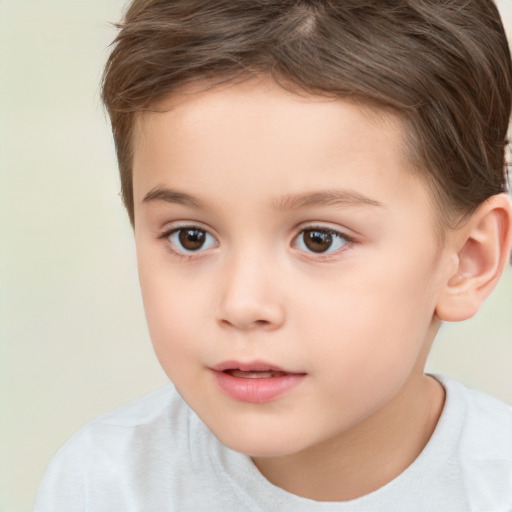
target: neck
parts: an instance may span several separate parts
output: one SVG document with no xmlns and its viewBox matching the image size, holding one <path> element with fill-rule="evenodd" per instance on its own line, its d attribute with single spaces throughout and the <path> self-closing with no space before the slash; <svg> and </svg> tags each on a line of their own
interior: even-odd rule
<svg viewBox="0 0 512 512">
<path fill-rule="evenodd" d="M 362 496 L 378 489 L 398 476 L 417 458 L 431 437 L 440 416 L 444 403 L 444 390 L 439 382 L 429 376 L 421 375 L 410 379 L 397 396 L 382 409 L 348 431 L 342 432 L 335 437 L 295 454 L 272 458 L 255 458 L 254 463 L 263 475 L 272 483 L 293 494 L 320 501 L 344 501 Z"/>
</svg>

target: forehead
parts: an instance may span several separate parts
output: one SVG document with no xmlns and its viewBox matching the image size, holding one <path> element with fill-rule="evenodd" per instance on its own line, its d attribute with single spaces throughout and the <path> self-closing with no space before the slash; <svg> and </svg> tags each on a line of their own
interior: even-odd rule
<svg viewBox="0 0 512 512">
<path fill-rule="evenodd" d="M 141 113 L 136 120 L 134 144 L 134 188 L 136 205 L 152 188 L 165 185 L 175 189 L 195 187 L 200 184 L 203 193 L 222 201 L 224 195 L 235 194 L 241 197 L 250 192 L 252 196 L 259 191 L 275 202 L 279 195 L 306 193 L 311 190 L 335 187 L 374 197 L 377 202 L 394 202 L 393 196 L 407 194 L 413 185 L 423 195 L 426 187 L 418 179 L 407 157 L 403 123 L 397 114 L 371 106 L 349 101 L 292 93 L 268 79 L 218 87 L 209 91 L 184 90 L 161 101 L 152 112 Z M 380 197 L 385 189 L 388 197 Z"/>
<path fill-rule="evenodd" d="M 147 138 L 148 132 L 160 129 L 173 122 L 175 129 L 180 130 L 179 136 L 186 136 L 188 130 L 196 138 L 206 135 L 212 137 L 211 128 L 220 128 L 225 125 L 237 126 L 237 131 L 244 130 L 240 135 L 252 135 L 265 133 L 269 136 L 265 142 L 286 143 L 285 134 L 290 136 L 288 140 L 303 138 L 311 139 L 315 132 L 325 138 L 329 129 L 332 136 L 343 136 L 343 118 L 359 117 L 362 122 L 357 125 L 362 129 L 360 142 L 364 143 L 364 132 L 374 139 L 379 133 L 388 138 L 392 138 L 396 146 L 405 149 L 402 121 L 398 114 L 389 108 L 381 107 L 356 98 L 350 100 L 309 94 L 295 89 L 291 91 L 282 87 L 270 78 L 262 77 L 238 83 L 230 83 L 209 87 L 200 83 L 184 87 L 158 101 L 150 110 L 136 113 L 134 127 L 136 148 Z M 322 133 L 317 129 L 321 126 L 325 127 Z"/>
<path fill-rule="evenodd" d="M 191 127 L 196 131 L 200 125 L 213 121 L 218 123 L 227 119 L 217 114 L 231 113 L 231 120 L 251 124 L 257 130 L 262 123 L 269 125 L 278 123 L 292 125 L 298 120 L 325 122 L 340 121 L 339 116 L 336 120 L 336 111 L 343 107 L 348 111 L 357 112 L 368 124 L 380 129 L 387 127 L 398 132 L 397 134 L 401 139 L 402 121 L 397 112 L 390 108 L 385 107 L 356 96 L 352 98 L 339 98 L 312 94 L 302 91 L 295 87 L 291 90 L 283 87 L 270 78 L 260 77 L 240 82 L 232 82 L 225 84 L 208 86 L 201 83 L 182 87 L 173 93 L 163 97 L 148 110 L 137 112 L 135 118 L 135 141 L 147 131 L 149 124 L 158 124 L 157 118 L 162 118 L 160 114 L 169 113 L 176 122 L 182 122 L 181 128 Z"/>
<path fill-rule="evenodd" d="M 229 84 L 202 91 L 197 86 L 185 88 L 159 101 L 151 110 L 140 113 L 135 117 L 134 134 L 134 144 L 135 168 L 142 157 L 147 158 L 155 155 L 157 139 L 164 139 L 169 152 L 180 150 L 178 146 L 189 143 L 202 148 L 211 142 L 217 149 L 216 156 L 221 158 L 224 148 L 232 159 L 240 147 L 245 151 L 252 148 L 262 157 L 261 147 L 267 153 L 278 147 L 286 151 L 285 155 L 292 156 L 312 150 L 337 146 L 349 137 L 351 145 L 357 140 L 357 150 L 365 151 L 385 138 L 386 146 L 397 160 L 405 155 L 402 123 L 399 117 L 390 111 L 360 103 L 292 92 L 284 89 L 270 79 L 259 79 L 236 84 Z"/>
</svg>

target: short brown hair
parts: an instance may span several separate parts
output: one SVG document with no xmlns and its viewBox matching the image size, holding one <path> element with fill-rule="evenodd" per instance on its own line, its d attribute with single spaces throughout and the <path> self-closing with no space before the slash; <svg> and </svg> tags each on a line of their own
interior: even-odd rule
<svg viewBox="0 0 512 512">
<path fill-rule="evenodd" d="M 404 119 L 413 165 L 427 178 L 447 223 L 456 216 L 469 213 L 488 198 L 506 190 L 506 167 L 504 157 L 512 94 L 512 67 L 509 48 L 498 10 L 491 0 L 227 0 L 134 0 L 128 8 L 105 69 L 103 84 L 103 99 L 111 119 L 121 178 L 123 199 L 133 225 L 134 217 L 132 178 L 132 135 L 136 113 L 148 110 L 165 96 L 190 83 L 214 84 L 268 74 L 285 87 L 312 94 L 354 99 L 392 109 Z"/>
</svg>

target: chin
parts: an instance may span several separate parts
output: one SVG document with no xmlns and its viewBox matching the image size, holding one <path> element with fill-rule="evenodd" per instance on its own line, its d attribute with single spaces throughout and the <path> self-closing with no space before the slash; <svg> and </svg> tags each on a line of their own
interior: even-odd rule
<svg viewBox="0 0 512 512">
<path fill-rule="evenodd" d="M 278 433 L 261 430 L 255 433 L 240 428 L 235 431 L 218 431 L 211 429 L 213 433 L 219 440 L 222 444 L 235 451 L 251 457 L 262 458 L 282 457 L 296 453 L 304 449 L 304 440 L 297 441 L 288 435 L 282 430 Z"/>
<path fill-rule="evenodd" d="M 281 444 L 275 443 L 268 443 L 268 440 L 258 443 L 239 441 L 231 442 L 232 440 L 225 442 L 219 438 L 223 444 L 224 444 L 229 448 L 237 452 L 253 458 L 267 458 L 282 457 L 293 454 L 301 450 L 295 450 L 290 447 L 285 447 Z"/>
</svg>

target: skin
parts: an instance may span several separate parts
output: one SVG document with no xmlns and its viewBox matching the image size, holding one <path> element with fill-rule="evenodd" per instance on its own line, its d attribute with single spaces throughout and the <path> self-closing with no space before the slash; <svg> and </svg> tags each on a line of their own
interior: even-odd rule
<svg viewBox="0 0 512 512">
<path fill-rule="evenodd" d="M 397 476 L 418 456 L 433 432 L 443 406 L 444 390 L 438 382 L 424 373 L 425 361 L 440 322 L 435 310 L 457 265 L 449 242 L 439 245 L 430 193 L 404 156 L 402 125 L 396 116 L 344 101 L 296 95 L 265 79 L 192 94 L 173 95 L 160 105 L 167 112 L 142 114 L 136 123 L 134 161 L 135 236 L 141 286 L 151 338 L 160 363 L 185 400 L 224 444 L 250 456 L 265 478 L 290 492 L 318 500 L 347 500 L 372 492 Z M 220 390 L 210 368 L 226 360 L 263 361 L 306 375 L 298 386 L 270 402 L 256 404 L 237 401 Z M 340 232 L 328 253 L 312 253 L 304 243 L 304 229 L 315 227 Z M 208 233 L 204 247 L 187 254 L 172 231 L 194 225 Z M 325 191 L 339 191 L 336 200 L 301 199 Z"/>
</svg>

